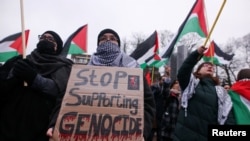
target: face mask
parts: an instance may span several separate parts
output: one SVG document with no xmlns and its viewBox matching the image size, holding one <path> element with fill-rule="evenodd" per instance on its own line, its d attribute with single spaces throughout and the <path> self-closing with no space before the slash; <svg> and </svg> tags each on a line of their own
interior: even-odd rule
<svg viewBox="0 0 250 141">
<path fill-rule="evenodd" d="M 41 40 L 43 41 L 38 42 L 37 47 L 38 52 L 40 52 L 42 54 L 46 54 L 55 55 L 56 53 L 55 48 L 54 50 L 55 44 L 54 43 L 46 40 Z"/>
<path fill-rule="evenodd" d="M 98 54 L 107 55 L 113 55 L 117 53 L 120 53 L 120 49 L 119 46 L 109 41 L 108 41 L 106 42 L 105 42 L 101 44 L 97 47 L 97 52 Z"/>
</svg>

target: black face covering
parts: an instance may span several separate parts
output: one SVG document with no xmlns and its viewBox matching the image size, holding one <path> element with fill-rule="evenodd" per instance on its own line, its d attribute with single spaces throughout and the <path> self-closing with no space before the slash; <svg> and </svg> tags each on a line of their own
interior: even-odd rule
<svg viewBox="0 0 250 141">
<path fill-rule="evenodd" d="M 41 54 L 46 54 L 55 55 L 58 53 L 54 50 L 55 44 L 54 43 L 46 40 L 41 40 L 43 41 L 38 42 L 37 47 L 38 52 L 43 53 Z"/>
</svg>

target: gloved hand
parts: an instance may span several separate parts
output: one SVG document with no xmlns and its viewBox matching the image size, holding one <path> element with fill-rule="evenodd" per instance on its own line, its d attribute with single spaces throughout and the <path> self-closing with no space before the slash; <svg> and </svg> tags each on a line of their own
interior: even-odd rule
<svg viewBox="0 0 250 141">
<path fill-rule="evenodd" d="M 1 92 L 5 93 L 9 93 L 9 91 L 14 89 L 19 86 L 22 86 L 23 85 L 23 81 L 21 81 L 15 77 L 11 77 L 13 78 L 2 80 L 0 80 L 0 84 Z"/>
<path fill-rule="evenodd" d="M 25 81 L 30 85 L 32 84 L 37 74 L 36 72 L 31 66 L 28 61 L 29 60 L 23 59 L 22 60 L 18 60 L 14 66 L 13 71 L 13 75 Z"/>
</svg>

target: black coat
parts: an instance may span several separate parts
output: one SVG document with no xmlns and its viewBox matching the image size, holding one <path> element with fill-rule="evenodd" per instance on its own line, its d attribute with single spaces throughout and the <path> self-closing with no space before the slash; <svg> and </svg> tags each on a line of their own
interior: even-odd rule
<svg viewBox="0 0 250 141">
<path fill-rule="evenodd" d="M 12 69 L 17 61 L 23 58 L 20 56 L 15 57 L 7 61 L 0 69 L 1 79 L 0 78 L 1 98 L 1 102 L 0 130 L 0 141 L 47 141 L 46 131 L 48 130 L 49 119 L 52 115 L 52 111 L 54 107 L 56 99 L 57 99 L 63 96 L 65 92 L 69 75 L 71 70 L 72 61 L 66 58 L 62 58 L 58 56 L 46 55 L 42 55 L 34 51 L 26 57 L 29 61 L 31 66 L 32 66 L 39 76 L 36 77 L 32 85 L 25 86 L 23 81 L 15 77 L 12 77 Z M 56 94 L 51 95 L 50 89 L 57 92 Z"/>
</svg>

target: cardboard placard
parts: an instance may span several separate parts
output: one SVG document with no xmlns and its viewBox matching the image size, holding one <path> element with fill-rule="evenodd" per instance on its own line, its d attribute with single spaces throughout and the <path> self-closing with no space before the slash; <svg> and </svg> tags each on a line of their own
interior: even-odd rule
<svg viewBox="0 0 250 141">
<path fill-rule="evenodd" d="M 143 114 L 144 116 L 143 109 L 143 71 L 139 68 L 108 67 L 82 65 L 74 64 L 70 76 L 68 83 L 67 88 L 53 134 L 53 140 L 58 141 L 130 141 L 143 140 L 143 121 L 144 123 Z"/>
</svg>

